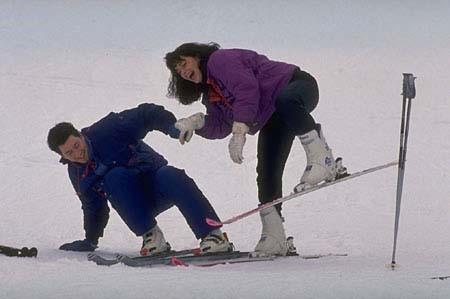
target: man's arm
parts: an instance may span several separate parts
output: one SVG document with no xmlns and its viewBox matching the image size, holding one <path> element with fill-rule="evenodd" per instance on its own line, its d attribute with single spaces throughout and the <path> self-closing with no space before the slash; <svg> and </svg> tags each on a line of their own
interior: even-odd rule
<svg viewBox="0 0 450 299">
<path fill-rule="evenodd" d="M 78 170 L 69 166 L 69 176 L 73 186 L 81 202 L 84 218 L 85 240 L 79 240 L 69 243 L 63 244 L 60 248 L 61 250 L 80 251 L 93 251 L 97 246 L 99 238 L 103 236 L 104 228 L 106 227 L 109 217 L 109 208 L 105 197 L 91 188 L 83 192 L 80 188 Z"/>
<path fill-rule="evenodd" d="M 157 130 L 174 138 L 178 138 L 179 134 L 179 130 L 174 127 L 176 120 L 175 116 L 169 111 L 162 106 L 148 103 L 144 103 L 135 108 L 123 111 L 118 114 L 119 121 L 125 131 L 136 139 L 143 139 L 147 133 L 153 130 Z"/>
<path fill-rule="evenodd" d="M 82 208 L 84 217 L 84 223 L 85 237 L 87 240 L 91 240 L 94 244 L 98 244 L 98 239 L 103 236 L 104 229 L 108 223 L 110 210 L 105 197 L 92 190 L 88 190 L 87 194 L 78 195 L 82 204 Z"/>
</svg>

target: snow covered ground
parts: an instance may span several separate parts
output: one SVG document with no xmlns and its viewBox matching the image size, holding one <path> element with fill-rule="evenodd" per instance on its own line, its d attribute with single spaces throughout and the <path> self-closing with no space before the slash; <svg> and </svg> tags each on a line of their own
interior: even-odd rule
<svg viewBox="0 0 450 299">
<path fill-rule="evenodd" d="M 450 185 L 448 171 L 450 151 L 450 18 L 450 3 L 446 1 L 305 1 L 197 1 L 0 1 L 0 244 L 15 246 L 37 246 L 40 251 L 37 259 L 0 257 L 0 298 L 401 298 L 450 298 L 450 280 L 430 280 L 431 276 L 450 275 Z M 130 108 L 142 102 L 158 102 L 181 118 L 203 109 L 199 103 L 186 108 L 165 96 L 169 76 L 162 59 L 166 52 L 187 41 L 218 42 L 225 48 L 236 47 L 254 49 L 274 59 L 295 63 L 316 76 L 320 84 L 321 101 L 313 116 L 323 124 L 325 134 L 336 155 L 343 156 L 349 171 L 355 171 L 394 160 L 398 157 L 402 72 L 413 72 L 416 76 L 417 97 L 413 102 L 397 254 L 398 270 L 392 271 L 384 267 L 391 262 L 397 169 L 391 168 L 322 190 L 286 203 L 283 208 L 288 234 L 294 236 L 300 253 L 348 253 L 348 257 L 333 257 L 316 260 L 283 259 L 271 262 L 198 268 L 188 267 L 137 269 L 124 266 L 100 267 L 86 260 L 85 254 L 62 252 L 56 249 L 63 243 L 83 237 L 80 205 L 66 176 L 66 169 L 57 163 L 58 157 L 48 150 L 45 142 L 49 128 L 59 121 L 70 121 L 79 127 L 88 125 L 109 112 Z M 151 133 L 144 139 L 168 158 L 172 165 L 187 169 L 224 219 L 256 206 L 256 137 L 247 138 L 244 165 L 234 165 L 228 157 L 227 140 L 209 141 L 196 137 L 184 147 L 158 133 Z M 133 235 L 113 210 L 98 251 L 136 253 L 142 241 Z M 178 211 L 173 209 L 159 216 L 159 224 L 175 249 L 194 247 L 197 243 Z M 253 216 L 225 228 L 238 250 L 252 250 L 260 235 L 259 216 Z M 303 150 L 296 144 L 289 159 L 285 174 L 285 194 L 289 193 L 303 170 L 305 161 Z"/>
</svg>

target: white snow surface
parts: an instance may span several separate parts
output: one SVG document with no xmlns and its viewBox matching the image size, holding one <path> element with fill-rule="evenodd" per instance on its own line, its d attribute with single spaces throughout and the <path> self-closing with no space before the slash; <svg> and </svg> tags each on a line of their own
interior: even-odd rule
<svg viewBox="0 0 450 299">
<path fill-rule="evenodd" d="M 450 275 L 450 185 L 448 172 L 450 151 L 450 1 L 234 1 L 7 1 L 0 1 L 0 244 L 18 247 L 35 245 L 39 250 L 38 258 L 12 258 L 0 255 L 0 298 L 398 298 L 450 298 L 450 280 L 431 280 L 432 276 Z M 324 133 L 336 156 L 342 156 L 349 171 L 356 171 L 397 159 L 400 131 L 402 72 L 412 72 L 416 77 L 417 98 L 413 100 L 396 261 L 400 266 L 395 272 L 387 268 L 392 255 L 397 169 L 391 168 L 327 188 L 287 202 L 283 209 L 287 234 L 293 236 L 301 254 L 348 253 L 348 257 L 331 257 L 314 260 L 290 258 L 267 262 L 206 267 L 131 268 L 121 265 L 100 267 L 88 261 L 84 253 L 61 252 L 57 248 L 63 243 L 83 238 L 82 215 L 79 202 L 67 177 L 66 168 L 58 163 L 58 157 L 46 147 L 47 130 L 59 121 L 70 121 L 80 128 L 88 125 L 110 112 L 133 107 L 142 102 L 162 104 L 180 118 L 205 109 L 198 103 L 185 107 L 166 97 L 169 74 L 163 60 L 165 54 L 183 42 L 218 42 L 224 48 L 251 48 L 276 60 L 293 63 L 310 72 L 319 80 L 321 99 L 313 115 L 323 125 Z M 242 165 L 234 165 L 228 156 L 227 139 L 211 141 L 195 136 L 189 144 L 182 146 L 175 140 L 154 131 L 144 139 L 175 166 L 184 169 L 195 180 L 223 219 L 257 206 L 256 173 L 256 136 L 248 136 Z M 98 252 L 137 254 L 142 240 L 131 233 L 114 210 L 99 246 Z M 174 249 L 193 248 L 199 244 L 175 207 L 158 217 L 159 224 Z M 253 250 L 260 234 L 260 219 L 255 215 L 223 228 L 238 250 Z M 305 165 L 304 153 L 297 141 L 286 165 L 283 193 L 288 194 L 299 178 Z"/>
</svg>

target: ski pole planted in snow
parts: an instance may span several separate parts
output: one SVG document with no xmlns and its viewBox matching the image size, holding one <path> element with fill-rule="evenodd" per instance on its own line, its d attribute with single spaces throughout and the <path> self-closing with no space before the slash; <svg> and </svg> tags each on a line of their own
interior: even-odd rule
<svg viewBox="0 0 450 299">
<path fill-rule="evenodd" d="M 414 83 L 415 77 L 410 73 L 403 73 L 403 89 L 402 93 L 403 97 L 402 110 L 400 134 L 400 146 L 399 150 L 398 173 L 397 185 L 396 200 L 395 225 L 394 226 L 394 239 L 391 267 L 394 269 L 396 265 L 396 259 L 395 261 L 397 242 L 397 237 L 398 233 L 401 199 L 402 194 L 406 159 L 407 144 L 411 109 L 412 99 L 415 98 L 416 92 Z"/>
</svg>

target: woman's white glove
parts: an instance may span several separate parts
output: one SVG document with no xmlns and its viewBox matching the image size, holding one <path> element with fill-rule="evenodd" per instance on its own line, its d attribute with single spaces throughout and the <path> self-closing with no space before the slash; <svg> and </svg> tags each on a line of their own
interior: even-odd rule
<svg viewBox="0 0 450 299">
<path fill-rule="evenodd" d="M 205 116 L 203 113 L 199 112 L 199 113 L 194 114 L 186 118 L 179 119 L 175 124 L 174 126 L 180 131 L 179 138 L 180 143 L 183 144 L 186 142 L 189 142 L 193 135 L 194 131 L 195 130 L 200 129 L 204 126 L 205 122 Z"/>
<path fill-rule="evenodd" d="M 234 163 L 240 164 L 242 163 L 244 158 L 243 155 L 243 149 L 246 139 L 246 135 L 249 131 L 249 127 L 244 123 L 239 122 L 235 122 L 233 123 L 232 132 L 232 136 L 229 143 L 229 153 L 231 158 Z"/>
</svg>

